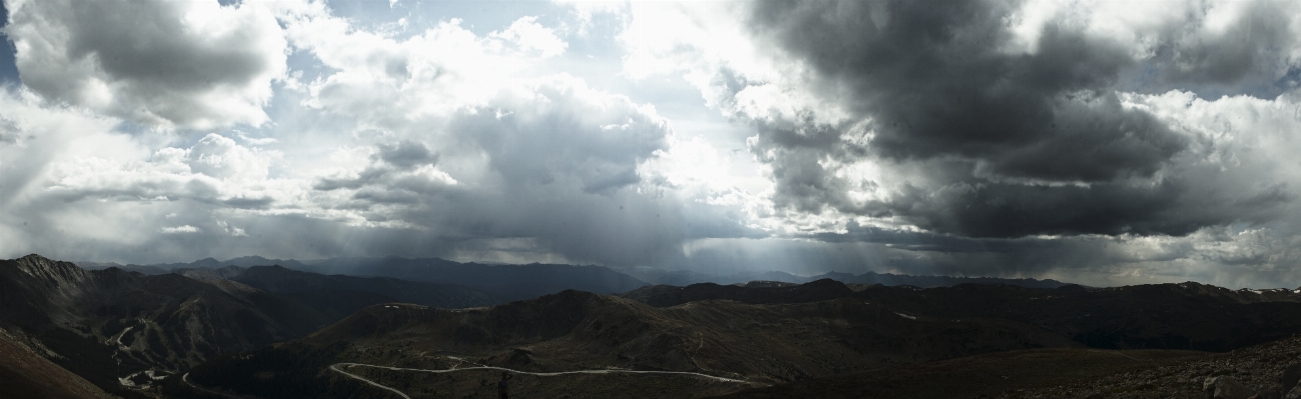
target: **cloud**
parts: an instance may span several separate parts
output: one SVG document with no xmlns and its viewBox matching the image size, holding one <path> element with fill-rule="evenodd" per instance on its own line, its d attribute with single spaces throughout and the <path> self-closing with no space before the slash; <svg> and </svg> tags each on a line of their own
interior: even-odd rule
<svg viewBox="0 0 1301 399">
<path fill-rule="evenodd" d="M 0 119 L 0 145 L 7 144 L 14 144 L 18 141 L 20 129 L 18 126 L 17 122 L 9 119 Z"/>
<path fill-rule="evenodd" d="M 244 229 L 237 227 L 229 225 L 226 221 L 218 219 L 215 222 L 216 226 L 227 234 L 233 237 L 247 237 L 248 235 Z M 194 230 L 197 232 L 197 229 Z"/>
<path fill-rule="evenodd" d="M 479 36 L 462 26 L 459 19 L 443 20 L 415 35 L 401 39 L 377 32 L 354 28 L 348 20 L 334 15 L 323 3 L 274 3 L 275 12 L 285 24 L 286 35 L 294 49 L 309 53 L 334 72 L 322 79 L 300 83 L 312 96 L 305 104 L 346 117 L 364 126 L 384 130 L 399 130 L 420 118 L 443 117 L 467 108 L 481 106 L 503 89 L 512 86 L 529 66 L 562 53 L 567 45 L 550 30 L 539 25 L 534 17 L 522 17 L 507 27 Z"/>
<path fill-rule="evenodd" d="M 332 196 L 339 216 L 358 225 L 398 226 L 426 231 L 438 240 L 451 240 L 468 245 L 495 248 L 509 241 L 512 249 L 524 239 L 533 251 L 573 261 L 631 264 L 673 254 L 681 237 L 682 210 L 674 202 L 642 190 L 655 185 L 644 180 L 639 166 L 658 157 L 657 152 L 666 149 L 672 128 L 652 108 L 638 105 L 625 97 L 595 90 L 572 78 L 563 76 L 524 81 L 519 87 L 502 90 L 484 105 L 457 113 L 440 125 L 442 134 L 424 135 L 424 141 L 446 143 L 436 154 L 426 144 L 412 140 L 377 145 L 340 158 L 365 159 L 364 164 L 331 173 L 317 181 L 312 188 Z"/>
<path fill-rule="evenodd" d="M 1163 36 L 1164 45 L 1155 51 L 1154 61 L 1163 67 L 1162 83 L 1204 85 L 1224 87 L 1269 85 L 1295 69 L 1301 55 L 1296 51 L 1298 26 L 1297 12 L 1301 11 L 1294 2 L 1276 1 L 1231 2 L 1212 2 L 1203 10 L 1189 10 L 1201 13 L 1199 20 L 1193 20 L 1180 26 L 1171 27 Z"/>
<path fill-rule="evenodd" d="M 670 129 L 666 121 L 655 114 L 653 108 L 636 105 L 625 97 L 596 91 L 577 80 L 565 77 L 556 77 L 534 82 L 516 90 L 506 90 L 488 104 L 487 108 L 499 110 L 497 114 L 474 112 L 464 114 L 450 121 L 449 129 L 464 140 L 471 141 L 488 154 L 490 167 L 502 177 L 507 185 L 543 185 L 552 184 L 573 185 L 588 193 L 610 192 L 637 183 L 640 179 L 636 172 L 637 165 L 665 146 Z"/>
<path fill-rule="evenodd" d="M 438 154 L 430 152 L 427 147 L 423 144 L 407 140 L 392 145 L 378 144 L 378 159 L 383 160 L 384 162 L 399 168 L 412 168 L 421 165 L 433 165 L 437 163 L 438 159 Z"/>
<path fill-rule="evenodd" d="M 507 29 L 490 33 L 489 37 L 499 39 L 504 43 L 513 43 L 526 52 L 535 52 L 540 58 L 548 58 L 562 54 L 568 46 L 566 42 L 556 37 L 553 31 L 538 24 L 535 17 L 524 17 L 514 21 Z"/>
<path fill-rule="evenodd" d="M 1189 33 L 1166 28 L 1184 20 L 1147 24 L 1130 21 L 1110 30 L 1092 17 L 1111 10 L 1049 9 L 1036 18 L 1018 4 L 995 2 L 960 2 L 943 7 L 881 2 L 798 2 L 768 1 L 741 8 L 738 18 L 748 22 L 749 31 L 737 33 L 730 28 L 700 28 L 723 37 L 683 44 L 692 50 L 641 44 L 646 57 L 705 59 L 668 68 L 694 77 L 706 98 L 728 114 L 747 117 L 760 133 L 749 141 L 753 156 L 770 167 L 775 186 L 771 199 L 776 206 L 814 215 L 825 212 L 886 218 L 935 232 L 980 237 L 1016 237 L 1045 234 L 1188 234 L 1201 228 L 1238 222 L 1262 222 L 1278 216 L 1292 196 L 1283 179 L 1272 178 L 1248 188 L 1212 172 L 1201 157 L 1217 149 L 1197 133 L 1169 125 L 1120 91 L 1133 71 L 1166 62 L 1151 51 L 1156 45 L 1125 40 L 1114 31 L 1165 31 L 1162 41 L 1185 43 L 1190 36 L 1210 37 L 1207 21 Z M 742 49 L 771 45 L 781 50 L 763 57 L 748 51 L 721 52 L 720 60 L 697 54 L 715 49 L 715 42 L 753 42 Z M 1242 17 L 1225 17 L 1221 31 L 1246 25 L 1286 5 L 1261 3 Z M 1251 46 L 1284 43 L 1277 33 L 1292 22 L 1284 19 L 1273 21 Z M 1039 23 L 1031 28 L 1008 23 L 1026 20 Z M 1205 76 L 1204 83 L 1223 82 Z"/>
<path fill-rule="evenodd" d="M 243 4 L 112 2 L 76 8 L 64 1 L 18 3 L 9 34 L 19 39 L 24 85 L 0 94 L 0 253 L 142 263 L 251 255 L 298 259 L 337 256 L 441 256 L 461 260 L 589 263 L 730 272 L 771 269 L 813 274 L 831 271 L 1053 278 L 1099 285 L 1194 280 L 1237 287 L 1295 280 L 1301 220 L 1296 215 L 1300 115 L 1297 86 L 1299 14 L 1291 1 L 1199 1 L 1158 3 L 970 2 L 923 6 L 905 2 L 636 2 L 613 5 L 531 3 L 490 16 L 413 3 L 366 5 L 300 1 Z"/>
<path fill-rule="evenodd" d="M 1144 278 L 1195 279 L 1232 285 L 1259 283 L 1295 266 L 1276 244 L 1258 252 L 1246 250 L 1262 242 L 1290 242 L 1301 222 L 1293 217 L 1298 166 L 1284 152 L 1301 149 L 1288 132 L 1298 128 L 1295 76 L 1301 53 L 1295 38 L 1301 23 L 1291 2 L 1173 2 L 1130 4 L 1059 2 L 959 2 L 938 7 L 899 2 L 819 2 L 767 1 L 731 4 L 633 4 L 631 25 L 620 37 L 629 50 L 623 71 L 635 79 L 651 79 L 660 74 L 678 75 L 698 88 L 707 105 L 753 128 L 747 147 L 774 185 L 749 202 L 749 222 L 774 236 L 754 246 L 743 240 L 701 238 L 691 242 L 691 265 L 756 263 L 758 259 L 803 258 L 816 270 L 862 267 L 925 273 L 1018 275 L 1117 275 L 1142 267 Z M 787 256 L 755 246 L 780 246 L 800 255 Z M 811 239 L 813 244 L 777 243 L 794 236 Z M 825 253 L 858 249 L 842 259 Z"/>
<path fill-rule="evenodd" d="M 160 230 L 161 234 L 188 234 L 199 233 L 201 230 L 193 226 L 187 225 L 172 227 L 165 227 Z"/>
<path fill-rule="evenodd" d="M 76 201 L 89 198 L 115 199 L 133 201 L 143 199 L 179 200 L 184 199 L 239 208 L 265 209 L 278 200 L 292 202 L 296 182 L 268 179 L 268 169 L 281 156 L 280 152 L 246 148 L 221 135 L 208 134 L 189 148 L 166 147 L 155 152 L 144 162 L 111 158 L 87 157 L 52 162 L 47 193 L 65 201 Z"/>
<path fill-rule="evenodd" d="M 378 144 L 369 157 L 370 163 L 360 170 L 339 170 L 319 178 L 311 188 L 320 191 L 350 190 L 352 194 L 346 197 L 336 195 L 323 199 L 326 207 L 337 206 L 333 201 L 347 201 L 347 207 L 360 211 L 365 211 L 375 204 L 386 206 L 421 202 L 430 195 L 435 195 L 455 189 L 459 182 L 447 173 L 436 168 L 438 155 L 430 152 L 424 144 L 408 140 L 392 145 Z M 391 220 L 405 226 L 414 226 L 404 221 L 393 219 L 392 215 L 369 214 L 353 220 L 368 219 L 376 223 Z"/>
<path fill-rule="evenodd" d="M 260 146 L 265 145 L 274 144 L 279 142 L 279 140 L 274 138 L 269 137 L 263 138 L 255 138 L 247 136 L 245 133 L 236 131 L 237 135 L 241 140 L 250 145 L 258 145 Z"/>
<path fill-rule="evenodd" d="M 285 39 L 274 17 L 265 8 L 252 4 L 222 7 L 215 2 L 111 1 L 88 3 L 58 0 L 14 2 L 6 32 L 17 48 L 16 63 L 24 85 L 52 103 L 68 103 L 153 126 L 206 129 L 240 123 L 258 126 L 269 119 L 261 108 L 272 95 L 271 81 L 285 72 Z"/>
<path fill-rule="evenodd" d="M 642 193 L 653 188 L 638 168 L 667 146 L 670 125 L 650 107 L 589 86 L 583 81 L 568 75 L 532 76 L 522 66 L 556 55 L 565 47 L 532 17 L 479 37 L 450 20 L 403 40 L 353 27 L 314 4 L 274 4 L 294 48 L 317 57 L 326 73 L 317 81 L 286 84 L 287 105 L 307 118 L 330 120 L 318 131 L 276 136 L 278 151 L 254 147 L 270 143 L 238 131 L 205 134 L 192 142 L 150 133 L 135 139 L 108 128 L 95 133 L 130 143 L 131 153 L 93 153 L 51 160 L 32 195 L 49 225 L 100 221 L 102 226 L 79 233 L 77 240 L 99 243 L 65 253 L 125 253 L 127 248 L 155 247 L 140 258 L 231 250 L 249 244 L 237 239 L 304 226 L 303 251 L 334 246 L 354 254 L 454 255 L 468 253 L 497 258 L 493 251 L 514 251 L 510 259 L 634 264 L 674 254 L 681 239 L 684 212 L 662 192 Z M 153 225 L 151 230 L 123 234 L 119 214 L 140 218 L 133 226 Z M 359 244 L 339 246 L 321 234 L 348 237 Z M 193 234 L 167 234 L 179 226 L 194 226 Z M 325 160 L 321 143 L 340 143 Z M 288 241 L 268 251 L 295 251 Z M 182 246 L 199 242 L 207 249 L 185 250 Z M 261 134 L 279 131 L 273 124 L 259 129 Z"/>
</svg>

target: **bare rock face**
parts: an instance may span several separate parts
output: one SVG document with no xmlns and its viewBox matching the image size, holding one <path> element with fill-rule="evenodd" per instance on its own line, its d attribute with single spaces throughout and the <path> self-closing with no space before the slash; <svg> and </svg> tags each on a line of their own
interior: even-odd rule
<svg viewBox="0 0 1301 399">
<path fill-rule="evenodd" d="M 1293 388 L 1284 395 L 1282 399 L 1301 399 L 1301 386 Z"/>
<path fill-rule="evenodd" d="M 1297 396 L 1292 399 L 1301 399 L 1301 391 L 1294 390 L 1294 387 L 1298 386 L 1298 382 L 1301 381 L 1301 364 L 1294 364 L 1284 370 L 1282 378 L 1282 388 L 1283 392 L 1297 392 Z"/>
<path fill-rule="evenodd" d="M 1208 378 L 1203 385 L 1203 389 L 1207 394 L 1207 399 L 1249 399 L 1256 395 L 1254 391 L 1237 381 L 1231 378 L 1223 376 Z"/>
</svg>

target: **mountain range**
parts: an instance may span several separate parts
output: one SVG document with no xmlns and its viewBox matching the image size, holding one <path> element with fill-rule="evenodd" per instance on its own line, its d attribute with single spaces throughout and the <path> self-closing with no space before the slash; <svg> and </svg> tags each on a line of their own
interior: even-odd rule
<svg viewBox="0 0 1301 399">
<path fill-rule="evenodd" d="M 774 384 L 827 375 L 1008 350 L 1048 347 L 1081 347 L 1078 343 L 1035 327 L 1011 321 L 973 318 L 962 320 L 920 318 L 853 297 L 819 302 L 752 304 L 730 301 L 704 301 L 666 308 L 656 308 L 634 300 L 570 290 L 555 294 L 486 308 L 454 310 L 395 304 L 372 306 L 310 336 L 243 355 L 218 359 L 192 369 L 190 379 L 200 385 L 238 394 L 267 398 L 312 397 L 323 398 L 356 396 L 355 388 L 342 374 L 317 372 L 339 363 L 352 363 L 432 370 L 474 365 L 540 373 L 574 370 L 612 370 L 692 372 L 746 382 L 713 382 L 690 378 L 661 377 L 627 380 L 616 377 L 582 376 L 569 381 L 540 379 L 522 375 L 517 384 L 531 395 L 545 397 L 647 397 L 646 392 L 656 392 L 656 397 L 689 397 L 705 392 L 721 394 L 752 384 Z M 414 372 L 384 378 L 409 392 L 440 392 L 457 396 L 488 394 L 487 389 L 456 386 L 455 381 L 430 380 Z"/>
<path fill-rule="evenodd" d="M 91 262 L 76 262 L 86 269 L 102 269 L 114 267 L 149 275 L 192 269 L 218 269 L 225 266 L 250 267 L 276 265 L 289 269 L 328 275 L 340 275 L 386 277 L 417 281 L 458 284 L 506 295 L 503 299 L 525 299 L 569 289 L 577 289 L 602 294 L 623 292 L 647 285 L 664 285 L 683 286 L 700 283 L 712 283 L 724 285 L 741 284 L 756 281 L 770 281 L 800 284 L 823 279 L 831 279 L 847 284 L 880 284 L 889 286 L 906 285 L 926 288 L 964 284 L 998 284 L 1037 288 L 1056 288 L 1070 284 L 1050 279 L 978 277 L 924 276 L 869 272 L 858 274 L 832 272 L 811 276 L 801 276 L 779 271 L 755 271 L 722 275 L 685 270 L 665 270 L 645 268 L 617 268 L 553 264 L 532 264 L 526 265 L 463 263 L 437 258 L 365 257 L 345 257 L 313 260 L 271 259 L 255 256 L 246 256 L 223 261 L 207 258 L 188 263 L 153 264 L 143 265 Z M 527 280 L 524 284 L 515 280 Z"/>
<path fill-rule="evenodd" d="M 453 310 L 394 304 L 374 305 L 310 336 L 235 357 L 222 357 L 192 369 L 194 382 L 226 392 L 265 398 L 351 397 L 365 391 L 365 385 L 344 374 L 312 372 L 345 366 L 348 373 L 416 397 L 489 395 L 492 387 L 471 382 L 494 380 L 493 370 L 512 369 L 521 373 L 520 389 L 541 397 L 646 397 L 683 398 L 730 394 L 744 397 L 902 397 L 946 397 L 971 389 L 1004 389 L 1081 381 L 1100 376 L 1180 363 L 1216 351 L 1228 351 L 1301 334 L 1301 293 L 1288 290 L 1232 290 L 1195 283 L 1165 284 L 1096 289 L 1073 285 L 1050 289 L 974 284 L 924 289 L 910 286 L 850 285 L 827 279 L 800 285 L 766 282 L 738 285 L 696 284 L 685 287 L 651 286 L 613 296 L 570 291 L 488 308 Z M 954 379 L 925 389 L 888 388 L 900 381 L 923 384 L 927 375 L 949 375 Z M 696 377 L 623 375 L 640 371 L 696 373 L 735 381 L 712 381 Z M 1014 374 L 1018 379 L 994 384 L 986 379 L 1008 377 L 994 373 Z M 569 376 L 563 372 L 594 369 L 599 373 Z M 1042 372 L 1068 364 L 1071 372 Z M 470 368 L 459 374 L 446 370 Z"/>
<path fill-rule="evenodd" d="M 1217 353 L 1280 343 L 1301 332 L 1301 290 L 1232 290 L 1192 282 L 1105 288 L 1053 283 L 1054 288 L 988 283 L 928 287 L 843 282 L 828 277 L 798 284 L 770 279 L 733 284 L 651 285 L 604 267 L 560 265 L 478 265 L 430 259 L 353 258 L 307 262 L 275 260 L 302 270 L 272 265 L 262 258 L 126 267 L 165 274 L 147 274 L 104 265 L 79 266 L 32 255 L 0 262 L 0 389 L 27 397 L 213 398 L 222 397 L 266 398 L 471 397 L 495 394 L 493 382 L 503 369 L 518 373 L 513 388 L 532 397 L 608 398 L 783 397 L 858 397 L 945 398 L 956 392 L 1012 397 L 1008 392 L 1070 386 L 1165 367 L 1180 375 L 1202 375 L 1177 369 Z M 1274 380 L 1220 373 L 1254 383 Z M 1260 392 L 1280 392 L 1287 387 L 1261 387 Z M 1288 364 L 1296 359 L 1270 358 Z"/>
<path fill-rule="evenodd" d="M 723 275 L 684 270 L 669 271 L 654 269 L 632 268 L 622 270 L 637 278 L 655 285 L 684 286 L 701 283 L 711 283 L 723 285 L 742 284 L 755 281 L 770 281 L 800 284 L 825 279 L 831 279 L 847 284 L 880 284 L 888 286 L 906 285 L 925 288 L 957 285 L 962 284 L 995 284 L 1019 286 L 1030 288 L 1055 288 L 1071 284 L 1049 279 L 978 277 L 928 276 L 868 272 L 856 275 L 850 273 L 832 272 L 811 276 L 800 276 L 778 271 L 743 272 Z"/>
<path fill-rule="evenodd" d="M 228 280 L 206 282 L 175 274 L 147 276 L 114 268 L 92 271 L 67 263 L 30 255 L 19 259 L 0 261 L 0 326 L 12 336 L 25 337 L 21 342 L 28 347 L 43 348 L 46 358 L 108 392 L 125 397 L 140 396 L 131 388 L 150 384 L 154 379 L 190 367 L 219 354 L 241 352 L 279 341 L 300 337 L 327 325 L 353 309 L 308 304 L 268 293 Z M 373 303 L 363 300 L 351 308 Z"/>
</svg>

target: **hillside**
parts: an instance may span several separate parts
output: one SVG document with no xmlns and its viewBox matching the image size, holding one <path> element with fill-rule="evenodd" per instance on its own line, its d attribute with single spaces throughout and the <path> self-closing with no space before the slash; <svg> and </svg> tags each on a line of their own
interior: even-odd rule
<svg viewBox="0 0 1301 399">
<path fill-rule="evenodd" d="M 1079 399 L 1112 398 L 1118 399 L 1221 398 L 1278 398 L 1301 397 L 1301 336 L 1284 339 L 1223 353 L 1159 350 L 1114 351 L 1055 349 L 1020 351 L 985 355 L 906 367 L 881 369 L 812 379 L 767 387 L 750 389 L 717 397 L 721 399 L 768 399 L 798 397 L 837 399 L 883 397 L 904 399 L 949 398 L 959 391 L 966 397 L 1009 399 L 1035 398 L 1050 399 Z M 1216 381 L 1241 388 L 1237 395 L 1213 396 Z"/>
<path fill-rule="evenodd" d="M 491 394 L 494 374 L 507 369 L 520 375 L 514 386 L 530 395 L 614 398 L 688 398 L 715 395 L 742 397 L 946 397 L 956 391 L 1008 396 L 1010 392 L 1059 389 L 1093 394 L 1086 382 L 1199 362 L 1210 353 L 1249 347 L 1301 334 L 1301 292 L 1286 290 L 1233 290 L 1193 283 L 1145 285 L 1100 289 L 1069 285 L 1048 289 L 992 284 L 965 284 L 935 288 L 853 284 L 826 279 L 799 284 L 765 280 L 733 285 L 639 286 L 614 296 L 571 290 L 506 303 L 487 290 L 447 283 L 407 281 L 390 277 L 326 275 L 270 266 L 173 269 L 181 274 L 146 275 L 113 268 L 92 271 L 34 256 L 0 262 L 0 325 L 30 348 L 48 348 L 47 360 L 108 392 L 122 396 L 207 397 L 234 394 L 264 398 L 392 398 L 395 390 L 411 397 L 461 397 Z M 564 277 L 605 275 L 602 270 L 528 265 L 540 284 L 613 286 L 629 282 L 623 278 L 561 281 Z M 389 267 L 385 273 L 447 271 L 446 280 L 488 276 L 515 269 L 464 270 L 408 264 Z M 1117 382 L 1107 392 L 1140 392 Z M 523 285 L 528 273 L 500 280 Z"/>
<path fill-rule="evenodd" d="M 1301 294 L 1286 290 L 1232 290 L 1192 283 L 1148 285 L 1093 290 L 1077 286 L 1042 289 L 1003 285 L 970 284 L 934 288 L 870 286 L 851 287 L 826 279 L 800 285 L 758 281 L 741 285 L 697 284 L 685 287 L 651 286 L 612 296 L 570 291 L 488 308 L 451 310 L 399 304 L 372 306 L 308 337 L 236 357 L 223 357 L 196 367 L 191 378 L 203 385 L 266 398 L 311 397 L 345 397 L 367 391 L 354 385 L 364 379 L 416 398 L 487 394 L 472 381 L 492 381 L 494 369 L 521 372 L 519 385 L 533 395 L 584 397 L 690 397 L 731 394 L 741 397 L 951 397 L 954 392 L 983 392 L 993 395 L 1008 391 L 1045 388 L 1195 361 L 1211 351 L 1231 350 L 1301 333 Z M 701 375 L 637 375 L 639 371 L 693 373 Z"/>
<path fill-rule="evenodd" d="M 705 300 L 730 300 L 749 303 L 796 303 L 845 298 L 859 298 L 910 314 L 955 319 L 975 317 L 1015 321 L 1043 328 L 1090 347 L 1106 349 L 1184 349 L 1210 351 L 1224 351 L 1285 338 L 1301 331 L 1301 292 L 1286 290 L 1232 290 L 1195 283 L 1143 285 L 1090 290 L 1079 286 L 1065 286 L 1053 289 L 1037 289 L 1004 285 L 970 284 L 922 289 L 916 287 L 871 285 L 853 290 L 835 281 L 826 279 L 802 285 L 737 285 L 695 284 L 686 287 L 650 286 L 619 295 L 659 307 L 664 307 Z"/>
<path fill-rule="evenodd" d="M 717 397 L 721 399 L 764 399 L 797 398 L 846 399 L 869 398 L 916 399 L 984 398 L 999 397 L 1006 393 L 1013 398 L 1019 390 L 1040 389 L 1066 384 L 1086 384 L 1095 379 L 1122 373 L 1141 371 L 1160 366 L 1179 365 L 1206 357 L 1208 353 L 1189 351 L 1156 350 L 1116 351 L 1053 348 L 1003 352 L 892 368 L 887 368 L 815 378 L 767 387 L 754 388 Z M 1049 395 L 1043 398 L 1060 398 Z"/>
<path fill-rule="evenodd" d="M 0 328 L 0 390 L 5 397 L 20 398 L 83 399 L 107 399 L 113 397 L 83 378 L 55 364 L 24 342 L 24 337 L 18 337 Z"/>
<path fill-rule="evenodd" d="M 1077 286 L 1068 286 L 1051 290 L 1040 290 L 1009 286 L 965 285 L 924 289 L 876 286 L 857 292 L 855 296 L 906 311 L 936 317 L 983 317 L 1013 320 L 1044 328 L 1091 347 L 1107 349 L 1186 349 L 1210 351 L 1225 351 L 1289 337 L 1301 331 L 1301 293 L 1288 290 L 1233 290 L 1191 282 L 1176 284 L 1154 284 L 1087 290 Z"/>
<path fill-rule="evenodd" d="M 955 320 L 918 318 L 854 298 L 795 304 L 749 304 L 731 301 L 704 301 L 660 309 L 631 300 L 576 291 L 565 292 L 483 309 L 450 310 L 398 304 L 373 306 L 308 337 L 238 357 L 224 357 L 194 368 L 190 378 L 198 384 L 261 397 L 345 397 L 345 392 L 331 390 L 341 375 L 319 372 L 332 363 L 349 362 L 421 369 L 445 369 L 463 361 L 536 373 L 590 369 L 655 370 L 691 372 L 768 384 L 876 368 L 1016 349 L 1079 346 L 1065 338 L 1020 323 L 985 319 Z M 560 386 L 540 381 L 532 393 L 546 395 L 576 395 L 574 385 Z M 415 392 L 448 390 L 450 381 L 409 381 Z M 579 392 L 591 393 L 614 382 L 606 377 L 586 376 Z M 739 385 L 709 387 L 723 391 L 739 389 Z M 653 385 L 654 377 L 642 382 Z"/>
<path fill-rule="evenodd" d="M 145 275 L 114 268 L 90 271 L 70 263 L 50 260 L 34 254 L 18 259 L 0 261 L 0 326 L 16 336 L 29 337 L 28 345 L 48 348 L 47 357 L 59 366 L 116 395 L 133 397 L 155 382 L 148 375 L 167 376 L 221 354 L 237 353 L 306 335 L 332 323 L 366 305 L 393 300 L 385 296 L 355 292 L 328 292 L 325 300 L 315 301 L 270 293 L 228 280 L 201 281 L 177 274 Z"/>
</svg>

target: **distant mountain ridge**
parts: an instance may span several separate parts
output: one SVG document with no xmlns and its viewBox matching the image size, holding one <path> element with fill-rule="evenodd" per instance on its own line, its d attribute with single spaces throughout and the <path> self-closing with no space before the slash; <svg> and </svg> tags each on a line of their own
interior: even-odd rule
<svg viewBox="0 0 1301 399">
<path fill-rule="evenodd" d="M 366 292 L 391 298 L 395 301 L 444 308 L 462 308 L 493 305 L 502 301 L 489 294 L 463 285 L 408 281 L 385 277 L 361 277 L 341 275 L 326 275 L 289 269 L 279 266 L 256 266 L 245 268 L 228 266 L 221 269 L 198 269 L 187 271 L 187 275 L 205 276 L 210 273 L 216 277 L 239 282 L 264 291 L 293 296 L 323 292 L 346 291 Z"/>
<path fill-rule="evenodd" d="M 843 283 L 830 279 L 822 279 L 800 285 L 785 283 L 777 284 L 753 283 L 742 285 L 720 285 L 712 283 L 700 283 L 682 287 L 663 285 L 650 286 L 620 294 L 620 297 L 631 299 L 656 307 L 669 307 L 697 301 L 712 300 L 729 300 L 754 304 L 777 303 L 802 303 L 826 301 L 852 296 L 854 292 Z"/>
<path fill-rule="evenodd" d="M 686 286 L 699 283 L 711 283 L 723 285 L 743 284 L 754 281 L 772 281 L 801 284 L 827 278 L 847 284 L 880 284 L 888 286 L 944 287 L 965 284 L 998 284 L 1034 288 L 1056 288 L 1072 284 L 1051 279 L 982 277 L 927 276 L 869 272 L 858 274 L 831 272 L 813 276 L 801 276 L 779 271 L 759 271 L 722 275 L 683 270 L 667 270 L 555 264 L 535 264 L 523 265 L 492 263 L 463 263 L 437 258 L 367 257 L 342 257 L 309 260 L 271 259 L 258 256 L 245 256 L 224 261 L 207 258 L 188 263 L 153 264 L 145 265 L 87 262 L 76 262 L 81 267 L 94 270 L 115 267 L 146 274 L 165 274 L 181 269 L 214 269 L 226 266 L 252 267 L 277 265 L 289 269 L 331 275 L 391 277 L 405 280 L 457 284 L 506 293 L 509 300 L 526 299 L 567 289 L 575 289 L 597 293 L 619 293 L 650 285 Z M 584 277 L 574 281 L 581 285 L 556 284 L 570 279 L 546 279 L 532 283 L 546 285 L 547 289 L 535 289 L 500 282 L 527 268 L 548 269 L 552 273 L 587 269 L 590 273 L 577 273 Z M 484 267 L 497 271 L 483 276 L 476 276 L 466 270 Z M 533 270 L 532 277 L 544 275 Z M 421 271 L 422 264 L 430 269 Z"/>
<path fill-rule="evenodd" d="M 602 294 L 609 294 L 630 291 L 650 284 L 603 266 L 587 266 L 560 264 L 530 264 L 526 265 L 463 263 L 437 258 L 418 258 L 384 257 L 376 258 L 346 257 L 307 261 L 272 259 L 256 256 L 247 256 L 224 261 L 208 258 L 186 263 L 139 265 L 119 265 L 111 263 L 83 262 L 77 263 L 88 269 L 104 269 L 115 267 L 148 275 L 172 273 L 189 273 L 195 276 L 205 276 L 204 270 L 214 270 L 234 265 L 246 269 L 256 266 L 279 266 L 286 269 L 328 275 L 393 278 L 413 282 L 460 285 L 486 292 L 499 303 L 527 299 L 572 289 Z"/>
<path fill-rule="evenodd" d="M 485 291 L 504 301 L 512 301 L 528 299 L 572 289 L 600 294 L 610 294 L 630 291 L 650 284 L 633 277 L 602 266 L 585 266 L 561 264 L 492 265 L 473 263 L 461 263 L 438 258 L 415 258 L 386 257 L 382 258 L 337 258 L 316 262 L 299 270 L 324 274 L 387 277 L 411 281 L 464 285 Z"/>
<path fill-rule="evenodd" d="M 143 274 L 150 275 L 173 273 L 180 269 L 217 269 L 227 266 L 235 266 L 246 268 L 257 266 L 266 266 L 277 265 L 291 269 L 301 270 L 308 266 L 298 261 L 291 259 L 270 259 L 259 256 L 245 256 L 222 261 L 210 257 L 186 263 L 149 264 L 145 265 L 129 264 L 124 265 L 111 262 L 102 262 L 80 261 L 74 263 L 83 268 L 90 270 L 101 270 L 114 267 L 129 271 L 139 272 Z"/>
<path fill-rule="evenodd" d="M 927 276 L 868 272 L 856 275 L 850 273 L 832 272 L 806 277 L 778 271 L 749 272 L 726 275 L 708 274 L 685 270 L 670 271 L 629 269 L 622 271 L 644 281 L 657 285 L 686 286 L 701 283 L 711 283 L 724 285 L 741 284 L 753 281 L 774 281 L 798 284 L 802 284 L 823 279 L 831 279 L 847 284 L 881 284 L 887 286 L 914 286 L 922 288 L 943 287 L 965 284 L 996 284 L 1017 286 L 1029 288 L 1056 288 L 1072 284 L 1050 279 L 979 277 Z"/>
</svg>

